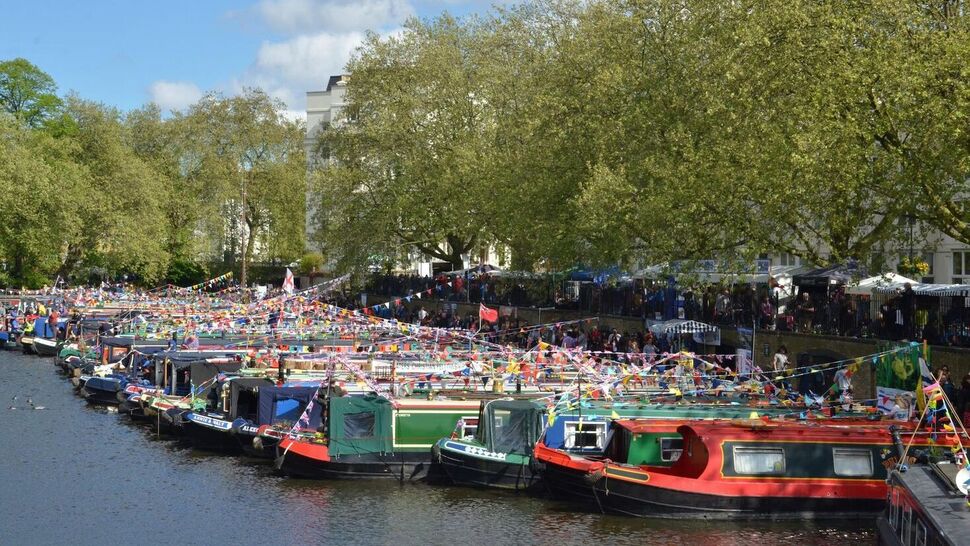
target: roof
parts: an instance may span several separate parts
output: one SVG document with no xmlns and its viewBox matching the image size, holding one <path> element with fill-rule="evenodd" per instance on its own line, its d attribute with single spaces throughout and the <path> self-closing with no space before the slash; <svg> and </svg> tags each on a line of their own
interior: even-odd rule
<svg viewBox="0 0 970 546">
<path fill-rule="evenodd" d="M 340 75 L 333 75 L 329 77 L 328 82 L 326 87 L 326 91 L 331 91 L 333 87 L 343 80 L 349 78 L 349 74 L 342 74 Z"/>
<path fill-rule="evenodd" d="M 929 465 L 913 465 L 904 473 L 896 472 L 892 475 L 916 497 L 924 509 L 924 515 L 932 520 L 933 524 L 954 544 L 963 543 L 970 532 L 970 509 L 967 505 L 966 497 L 944 482 L 943 478 Z"/>
</svg>

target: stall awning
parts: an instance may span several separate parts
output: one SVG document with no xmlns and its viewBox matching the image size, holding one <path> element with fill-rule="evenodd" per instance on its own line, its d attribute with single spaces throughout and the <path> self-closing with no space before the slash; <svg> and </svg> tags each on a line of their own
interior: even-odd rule
<svg viewBox="0 0 970 546">
<path fill-rule="evenodd" d="M 709 332 L 719 332 L 719 327 L 696 321 L 675 319 L 667 321 L 651 324 L 648 329 L 656 334 L 689 334 Z"/>
<path fill-rule="evenodd" d="M 873 291 L 884 289 L 889 292 L 901 289 L 908 283 L 914 286 L 921 284 L 916 281 L 893 272 L 889 272 L 881 275 L 867 278 L 862 280 L 856 285 L 848 287 L 845 292 L 851 295 L 871 295 Z"/>
<path fill-rule="evenodd" d="M 916 295 L 925 296 L 948 297 L 957 296 L 970 297 L 970 285 L 964 284 L 942 284 L 912 283 L 913 290 Z M 901 289 L 898 287 L 877 287 L 874 291 L 878 293 L 896 293 Z"/>
</svg>

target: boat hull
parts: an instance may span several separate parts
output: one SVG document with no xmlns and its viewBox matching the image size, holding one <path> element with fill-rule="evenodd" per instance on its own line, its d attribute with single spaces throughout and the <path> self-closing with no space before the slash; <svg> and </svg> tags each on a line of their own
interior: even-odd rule
<svg viewBox="0 0 970 546">
<path fill-rule="evenodd" d="M 869 498 L 850 497 L 767 496 L 750 495 L 741 492 L 737 495 L 716 495 L 657 487 L 618 479 L 615 471 L 606 474 L 600 473 L 592 475 L 584 471 L 545 463 L 542 475 L 546 489 L 556 498 L 571 501 L 593 511 L 639 517 L 683 519 L 763 519 L 770 520 L 875 518 L 885 505 L 884 498 Z"/>
<path fill-rule="evenodd" d="M 36 354 L 36 350 L 34 348 L 33 337 L 27 336 L 23 336 L 20 340 L 21 347 L 23 354 Z"/>
<path fill-rule="evenodd" d="M 541 482 L 541 475 L 533 470 L 527 459 L 521 462 L 511 462 L 505 459 L 500 460 L 493 454 L 486 454 L 481 457 L 466 452 L 462 449 L 465 445 L 445 440 L 434 446 L 433 451 L 434 461 L 451 483 L 458 485 L 516 490 L 529 490 L 537 488 Z"/>
<path fill-rule="evenodd" d="M 325 444 L 321 445 L 285 439 L 280 442 L 277 448 L 276 468 L 285 475 L 297 478 L 312 479 L 392 479 L 402 481 L 420 481 L 426 478 L 432 461 L 430 450 L 423 452 L 401 452 L 389 454 L 366 453 L 358 456 L 348 456 L 330 457 Z"/>
<path fill-rule="evenodd" d="M 88 403 L 98 405 L 109 405 L 116 406 L 120 403 L 117 398 L 117 391 L 107 391 L 89 387 L 86 385 L 80 388 L 79 393 Z"/>
<path fill-rule="evenodd" d="M 42 338 L 35 338 L 33 342 L 33 349 L 39 356 L 52 357 L 56 356 L 58 352 L 57 346 L 57 342 L 53 340 Z"/>
<path fill-rule="evenodd" d="M 206 416 L 190 413 L 181 418 L 179 425 L 182 439 L 196 449 L 226 453 L 237 453 L 241 451 L 238 441 L 230 434 L 231 422 Z"/>
</svg>

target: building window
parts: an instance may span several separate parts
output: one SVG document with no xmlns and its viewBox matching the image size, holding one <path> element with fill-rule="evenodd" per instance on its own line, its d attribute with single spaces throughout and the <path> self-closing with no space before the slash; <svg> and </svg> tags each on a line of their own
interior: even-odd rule
<svg viewBox="0 0 970 546">
<path fill-rule="evenodd" d="M 738 474 L 755 475 L 771 475 L 784 474 L 786 469 L 784 448 L 755 447 L 734 447 L 734 468 Z"/>
<path fill-rule="evenodd" d="M 958 251 L 953 253 L 953 266 L 952 270 L 953 276 L 952 282 L 955 284 L 963 284 L 965 277 L 970 277 L 970 251 Z"/>
<path fill-rule="evenodd" d="M 660 438 L 661 450 L 661 460 L 665 462 L 676 462 L 680 457 L 683 450 L 683 438 Z"/>
<path fill-rule="evenodd" d="M 920 282 L 930 284 L 935 283 L 935 268 L 934 261 L 935 253 L 931 251 L 921 253 L 921 258 L 929 267 L 927 274 L 919 278 Z"/>
<path fill-rule="evenodd" d="M 867 449 L 855 449 L 833 448 L 833 453 L 834 471 L 837 476 L 848 477 L 865 477 L 872 476 L 873 472 L 873 468 L 871 452 Z"/>
<path fill-rule="evenodd" d="M 565 425 L 565 441 L 564 445 L 565 449 L 596 449 L 601 450 L 605 448 L 607 424 L 604 422 L 567 422 Z"/>
<path fill-rule="evenodd" d="M 779 266 L 795 266 L 799 265 L 799 258 L 793 254 L 787 253 L 781 253 L 779 256 Z"/>
</svg>

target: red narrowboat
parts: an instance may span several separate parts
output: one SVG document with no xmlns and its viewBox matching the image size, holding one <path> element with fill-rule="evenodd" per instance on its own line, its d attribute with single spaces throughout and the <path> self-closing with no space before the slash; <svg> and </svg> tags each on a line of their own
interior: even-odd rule
<svg viewBox="0 0 970 546">
<path fill-rule="evenodd" d="M 650 441 L 656 441 L 655 422 L 644 420 L 619 420 L 603 457 L 583 457 L 548 448 L 540 441 L 533 453 L 553 496 L 580 501 L 593 510 L 645 517 L 770 519 L 874 517 L 885 505 L 887 468 L 892 466 L 897 452 L 887 426 L 860 423 L 826 424 L 755 420 L 688 422 L 676 428 L 682 439 L 682 452 L 675 464 L 664 466 L 642 464 Z"/>
</svg>

